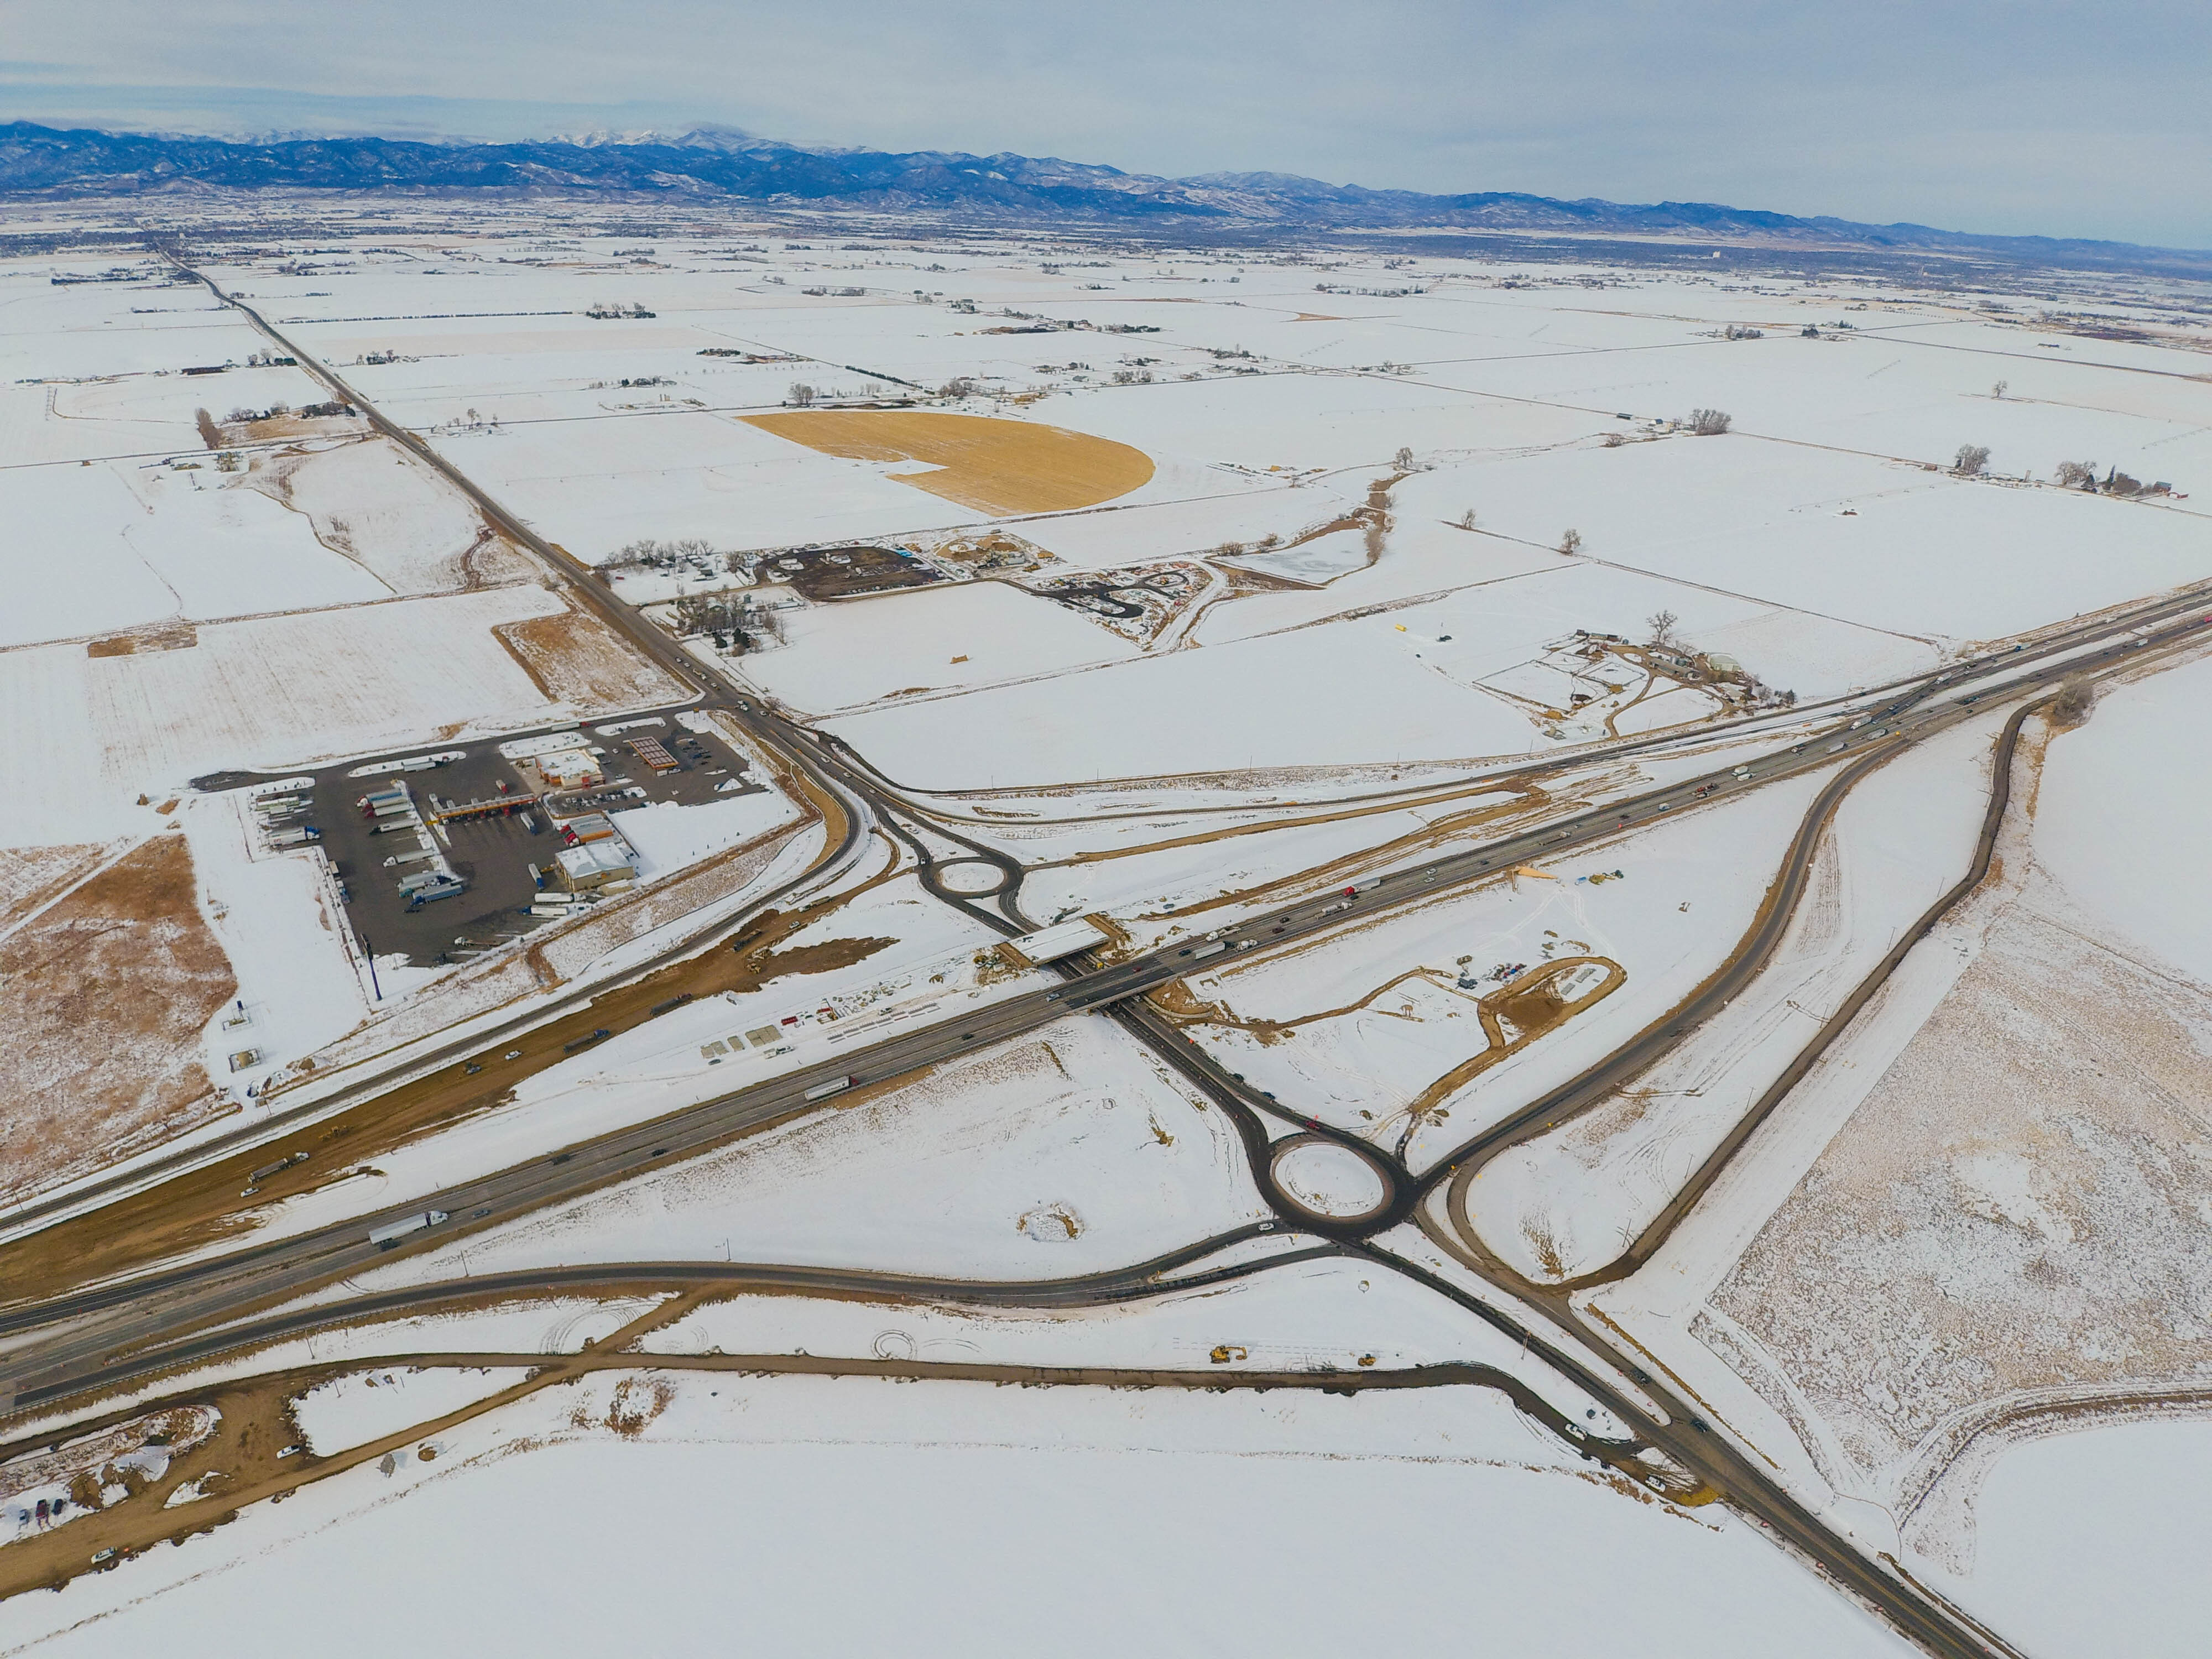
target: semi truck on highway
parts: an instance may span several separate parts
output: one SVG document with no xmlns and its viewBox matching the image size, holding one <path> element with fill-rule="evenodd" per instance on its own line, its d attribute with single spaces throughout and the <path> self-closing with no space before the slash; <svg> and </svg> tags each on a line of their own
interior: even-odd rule
<svg viewBox="0 0 2212 1659">
<path fill-rule="evenodd" d="M 817 1085 L 804 1091 L 804 1100 L 813 1102 L 826 1098 L 852 1086 L 858 1079 L 852 1076 L 843 1076 Z"/>
<path fill-rule="evenodd" d="M 380 1250 L 394 1249 L 401 1240 L 414 1233 L 443 1223 L 449 1218 L 448 1212 L 433 1209 L 409 1216 L 373 1231 L 368 1237 L 368 1242 Z"/>
</svg>

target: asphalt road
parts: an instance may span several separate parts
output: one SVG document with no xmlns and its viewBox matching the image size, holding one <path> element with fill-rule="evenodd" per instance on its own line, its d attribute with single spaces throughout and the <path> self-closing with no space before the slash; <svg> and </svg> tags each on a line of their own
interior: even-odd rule
<svg viewBox="0 0 2212 1659">
<path fill-rule="evenodd" d="M 394 1288 L 227 1325 L 179 1340 L 151 1343 L 106 1360 L 95 1377 L 28 1378 L 9 1409 L 28 1410 L 91 1388 L 104 1389 L 210 1358 L 362 1320 L 398 1316 L 473 1298 L 568 1294 L 648 1285 L 803 1290 L 909 1301 L 957 1301 L 967 1304 L 1048 1309 L 1100 1306 L 1224 1283 L 1295 1261 L 1340 1253 L 1328 1243 L 1187 1273 L 1180 1271 L 1238 1243 L 1277 1231 L 1278 1223 L 1266 1222 L 1244 1226 L 1126 1267 L 1056 1280 L 994 1282 L 779 1264 L 627 1261 L 507 1271 Z M 374 1250 L 352 1252 L 355 1268 L 374 1265 L 382 1258 Z M 332 1243 L 332 1256 L 346 1255 L 351 1236 Z"/>
<path fill-rule="evenodd" d="M 1700 806 L 1726 793 L 1857 755 L 1822 794 L 1831 802 L 1890 748 L 1967 716 L 1971 708 L 1947 696 L 1835 737 L 1823 738 L 1360 884 L 1360 890 L 1278 908 L 1209 936 L 1073 975 L 1057 989 L 1027 992 L 915 1027 L 861 1022 L 831 1035 L 847 1051 L 671 1115 L 362 1218 L 145 1279 L 129 1280 L 0 1312 L 0 1334 L 82 1319 L 90 1324 L 0 1360 L 0 1390 L 58 1384 L 72 1367 L 94 1370 L 103 1353 L 222 1317 L 346 1273 L 379 1255 L 366 1244 L 368 1232 L 410 1213 L 437 1208 L 455 1218 L 404 1245 L 419 1249 L 574 1196 L 664 1158 L 682 1158 L 815 1106 L 807 1091 L 848 1077 L 862 1087 L 900 1078 L 981 1047 L 1033 1031 L 1070 1014 L 1106 1008 L 1243 951 L 1279 946 L 1541 857 L 1553 857 L 1609 840 L 1639 824 Z M 1723 1005 L 1741 987 L 1723 981 L 1674 1022 L 1469 1143 L 1522 1131 L 1663 1053 L 1678 1033 Z M 1152 1042 L 1213 1091 L 1307 1130 L 1351 1142 L 1359 1139 L 1240 1087 L 1175 1033 L 1142 1021 Z M 1355 1226 L 1331 1226 L 1283 1200 L 1259 1162 L 1255 1173 L 1287 1223 L 1336 1236 L 1364 1237 L 1395 1224 L 1455 1159 L 1448 1157 L 1419 1182 L 1407 1177 L 1384 1215 Z M 2047 684 L 2074 670 L 2071 664 L 2032 665 L 1975 694 L 1975 702 Z M 1794 845 L 1783 875 L 1801 881 L 1810 860 L 1817 807 Z M 2174 637 L 2203 625 L 2195 617 Z"/>
</svg>

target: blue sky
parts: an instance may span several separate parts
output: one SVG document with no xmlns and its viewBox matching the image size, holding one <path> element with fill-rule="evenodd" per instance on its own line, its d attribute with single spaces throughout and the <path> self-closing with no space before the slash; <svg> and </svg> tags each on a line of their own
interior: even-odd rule
<svg viewBox="0 0 2212 1659">
<path fill-rule="evenodd" d="M 1781 4 L 1736 0 L 1589 0 L 1576 4 L 1419 0 L 1070 3 L 1066 0 L 859 0 L 809 7 L 697 0 L 375 0 L 349 5 L 174 0 L 0 0 L 0 118 L 199 131 L 318 131 L 501 137 L 722 123 L 794 142 L 1050 155 L 1173 175 L 1250 168 L 1428 191 L 1501 189 L 1635 201 L 1674 198 L 1989 232 L 2082 235 L 2212 248 L 2212 5 L 2163 1 Z"/>
</svg>

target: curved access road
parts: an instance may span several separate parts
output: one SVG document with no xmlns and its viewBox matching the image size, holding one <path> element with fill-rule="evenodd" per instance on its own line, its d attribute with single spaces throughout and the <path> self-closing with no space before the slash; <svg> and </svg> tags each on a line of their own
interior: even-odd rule
<svg viewBox="0 0 2212 1659">
<path fill-rule="evenodd" d="M 952 1302 L 978 1306 L 1057 1309 L 1103 1306 L 1225 1283 L 1283 1264 L 1336 1255 L 1339 1248 L 1328 1243 L 1187 1273 L 1180 1271 L 1273 1229 L 1261 1223 L 1198 1242 L 1125 1267 L 1052 1280 L 993 1281 L 781 1264 L 669 1261 L 615 1262 L 501 1272 L 368 1292 L 202 1331 L 190 1337 L 125 1348 L 105 1345 L 63 1360 L 59 1367 L 21 1377 L 6 1409 L 26 1411 L 89 1390 L 102 1390 L 227 1354 L 242 1352 L 317 1331 L 490 1298 L 701 1289 L 797 1291 L 907 1302 Z M 350 1272 L 373 1267 L 384 1260 L 373 1248 L 354 1253 Z"/>
<path fill-rule="evenodd" d="M 1920 915 L 1848 995 L 1628 1248 L 1612 1262 L 1558 1284 L 1555 1288 L 1570 1292 L 1624 1279 L 1651 1259 L 1753 1137 L 1889 980 L 1911 951 L 1930 933 L 1944 916 L 1978 888 L 1989 874 L 2011 794 L 2011 781 L 2021 728 L 2029 715 L 2046 704 L 2040 702 L 2022 706 L 2008 719 L 1996 744 L 1990 799 L 1968 871 Z M 1464 1203 L 1465 1184 L 1480 1167 L 1475 1164 L 1453 1181 L 1449 1212 L 1455 1224 L 1470 1225 Z"/>
</svg>

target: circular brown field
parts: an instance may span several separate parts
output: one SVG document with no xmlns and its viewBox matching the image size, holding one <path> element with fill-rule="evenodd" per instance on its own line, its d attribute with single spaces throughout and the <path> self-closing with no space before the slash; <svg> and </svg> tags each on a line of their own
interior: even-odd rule
<svg viewBox="0 0 2212 1659">
<path fill-rule="evenodd" d="M 749 423 L 821 453 L 858 460 L 925 462 L 942 470 L 896 480 L 994 516 L 1068 510 L 1097 505 L 1139 488 L 1153 476 L 1153 463 L 1143 452 L 1125 444 L 1042 423 L 975 416 L 904 410 L 806 410 L 742 417 Z"/>
</svg>

